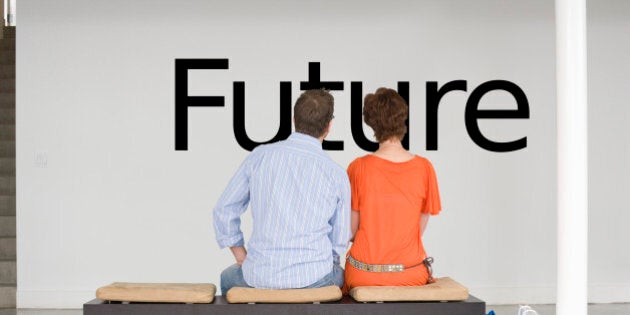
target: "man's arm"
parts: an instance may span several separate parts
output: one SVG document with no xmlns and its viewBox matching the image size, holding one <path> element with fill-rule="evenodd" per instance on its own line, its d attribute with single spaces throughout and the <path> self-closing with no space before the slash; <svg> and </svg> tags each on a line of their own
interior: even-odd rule
<svg viewBox="0 0 630 315">
<path fill-rule="evenodd" d="M 230 247 L 231 250 L 233 255 L 235 258 L 238 265 L 242 265 L 242 264 L 246 257 L 247 253 L 247 252 L 244 246 L 233 246 L 235 247 Z"/>
<path fill-rule="evenodd" d="M 349 240 L 351 235 L 350 218 L 351 209 L 350 208 L 350 185 L 346 175 L 341 185 L 341 193 L 333 216 L 330 221 L 332 228 L 331 234 L 329 235 L 332 245 L 333 253 L 333 260 L 335 264 L 340 264 L 340 256 L 345 254 L 347 250 Z"/>
<path fill-rule="evenodd" d="M 215 233 L 217 242 L 220 248 L 230 247 L 235 257 L 236 261 L 240 264 L 245 258 L 247 253 L 244 247 L 244 241 L 243 234 L 240 228 L 240 217 L 247 208 L 249 201 L 249 183 L 252 167 L 255 161 L 255 157 L 253 153 L 246 158 L 228 184 L 216 205 L 213 212 L 213 220 Z"/>
</svg>

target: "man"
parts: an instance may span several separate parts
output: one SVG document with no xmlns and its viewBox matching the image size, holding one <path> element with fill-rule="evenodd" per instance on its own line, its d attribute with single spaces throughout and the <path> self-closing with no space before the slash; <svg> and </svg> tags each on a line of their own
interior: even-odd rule
<svg viewBox="0 0 630 315">
<path fill-rule="evenodd" d="M 332 95 L 325 90 L 310 90 L 303 93 L 296 101 L 293 118 L 295 130 L 287 140 L 257 147 L 243 162 L 219 199 L 213 214 L 216 239 L 221 248 L 229 246 L 237 262 L 223 271 L 221 275 L 221 288 L 223 296 L 233 286 L 279 289 L 322 287 L 332 285 L 343 286 L 343 270 L 340 266 L 340 258 L 346 251 L 350 235 L 350 186 L 345 170 L 333 162 L 322 148 L 322 141 L 329 133 L 333 117 L 334 103 Z M 251 204 L 253 231 L 246 251 L 243 235 L 240 229 L 240 216 L 247 208 Z"/>
</svg>

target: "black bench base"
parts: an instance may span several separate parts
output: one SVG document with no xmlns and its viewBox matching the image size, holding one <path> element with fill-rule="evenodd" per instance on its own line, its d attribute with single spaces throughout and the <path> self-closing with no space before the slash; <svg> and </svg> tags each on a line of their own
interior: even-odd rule
<svg viewBox="0 0 630 315">
<path fill-rule="evenodd" d="M 471 295 L 467 300 L 459 302 L 401 302 L 367 303 L 357 302 L 346 296 L 341 300 L 336 302 L 315 304 L 229 304 L 223 296 L 217 296 L 212 304 L 182 304 L 160 303 L 129 303 L 111 302 L 95 299 L 83 305 L 83 315 L 131 314 L 144 315 L 178 314 L 182 315 L 215 314 L 221 315 L 244 314 L 254 314 L 258 315 L 275 314 L 299 315 L 314 314 L 357 314 L 364 315 L 381 314 L 394 315 L 417 314 L 446 315 L 485 315 L 485 302 Z"/>
</svg>

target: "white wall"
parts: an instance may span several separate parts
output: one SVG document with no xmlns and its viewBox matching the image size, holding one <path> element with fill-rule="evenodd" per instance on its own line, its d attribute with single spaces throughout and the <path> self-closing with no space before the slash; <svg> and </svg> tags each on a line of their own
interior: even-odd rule
<svg viewBox="0 0 630 315">
<path fill-rule="evenodd" d="M 627 103 L 630 98 L 630 42 L 627 37 L 630 32 L 630 2 L 621 0 L 614 1 L 590 1 L 587 6 L 588 14 L 589 112 L 589 267 L 590 297 L 596 297 L 597 302 L 630 302 L 630 296 L 630 252 L 627 245 L 630 240 L 630 231 L 628 224 L 630 217 L 627 197 L 630 190 L 630 128 L 628 124 L 630 120 L 630 108 Z"/>
<path fill-rule="evenodd" d="M 238 146 L 232 133 L 232 81 L 246 81 L 247 132 L 257 141 L 273 137 L 278 123 L 279 81 L 292 81 L 294 101 L 299 92 L 299 81 L 307 80 L 308 61 L 321 61 L 322 79 L 346 81 L 346 91 L 336 92 L 336 117 L 330 139 L 345 141 L 345 151 L 329 153 L 343 167 L 363 153 L 352 141 L 349 122 L 350 81 L 364 81 L 364 92 L 383 86 L 395 87 L 397 81 L 410 81 L 411 150 L 432 159 L 438 174 L 444 212 L 431 220 L 424 244 L 436 260 L 436 273 L 453 277 L 468 286 L 473 294 L 491 303 L 552 303 L 555 297 L 555 113 L 554 10 L 552 1 L 365 1 L 309 3 L 243 1 L 224 3 L 197 0 L 175 5 L 173 1 L 25 1 L 20 2 L 20 36 L 17 40 L 17 161 L 18 307 L 77 307 L 94 296 L 96 287 L 115 281 L 175 282 L 219 282 L 219 272 L 233 261 L 228 250 L 219 251 L 211 229 L 211 208 L 246 152 Z M 466 98 L 475 86 L 492 79 L 511 80 L 524 90 L 530 102 L 530 120 L 481 121 L 482 131 L 491 139 L 510 140 L 528 136 L 527 149 L 509 153 L 488 152 L 475 145 L 467 135 L 463 117 Z M 225 108 L 190 108 L 188 152 L 174 151 L 174 58 L 230 58 L 229 71 L 190 71 L 190 95 L 226 95 Z M 468 80 L 468 91 L 445 96 L 439 110 L 439 151 L 425 152 L 425 81 L 438 81 L 440 85 L 454 79 Z M 630 301 L 630 282 L 617 277 L 628 265 L 612 261 L 593 284 L 619 287 L 623 301 Z M 591 199 L 593 209 L 605 200 L 602 211 L 622 212 L 621 193 L 609 199 L 605 189 Z M 505 93 L 492 93 L 483 99 L 482 108 L 513 108 L 514 100 Z M 615 239 L 592 237 L 591 249 L 604 241 L 607 256 L 628 236 L 612 218 L 619 228 Z M 605 170 L 592 186 L 607 182 L 615 167 L 605 166 Z M 608 99 L 612 111 L 621 100 L 603 90 L 600 96 Z M 619 177 L 615 189 L 628 191 L 627 177 Z M 617 63 L 600 60 L 603 65 L 624 73 Z M 602 45 L 620 37 L 607 33 Z M 251 220 L 244 220 L 244 231 L 251 231 Z M 620 157 L 616 165 L 629 169 Z M 617 151 L 628 155 L 627 144 Z"/>
</svg>

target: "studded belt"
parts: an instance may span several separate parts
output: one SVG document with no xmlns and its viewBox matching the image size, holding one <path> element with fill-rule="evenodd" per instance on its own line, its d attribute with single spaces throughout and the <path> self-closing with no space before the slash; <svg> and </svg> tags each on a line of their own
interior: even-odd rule
<svg viewBox="0 0 630 315">
<path fill-rule="evenodd" d="M 403 264 L 369 264 L 361 262 L 352 257 L 353 256 L 348 255 L 347 259 L 350 264 L 357 269 L 369 272 L 403 272 L 405 268 Z"/>
<path fill-rule="evenodd" d="M 425 265 L 425 266 L 429 275 L 428 283 L 434 282 L 432 275 L 432 269 L 431 265 L 433 262 L 433 258 L 429 257 L 425 258 L 421 263 L 411 266 L 406 267 L 402 264 L 370 264 L 364 263 L 355 259 L 352 256 L 348 255 L 347 260 L 351 265 L 357 269 L 369 272 L 402 272 L 406 269 L 412 268 L 421 265 Z"/>
</svg>

